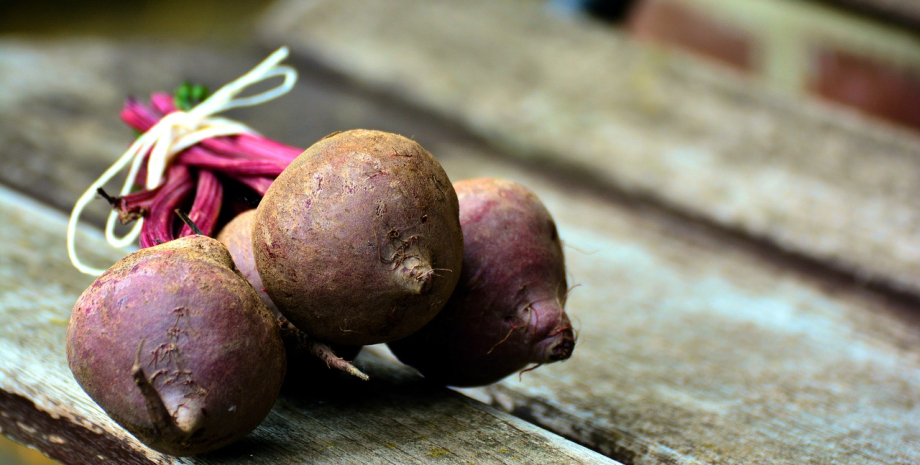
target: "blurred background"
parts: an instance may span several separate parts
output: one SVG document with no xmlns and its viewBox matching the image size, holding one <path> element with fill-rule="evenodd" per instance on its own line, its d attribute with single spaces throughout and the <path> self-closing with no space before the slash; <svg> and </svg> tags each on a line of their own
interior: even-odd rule
<svg viewBox="0 0 920 465">
<path fill-rule="evenodd" d="M 805 1 L 768 0 L 635 0 L 618 2 L 598 0 L 554 0 L 550 3 L 561 11 L 584 12 L 622 28 L 641 40 L 656 42 L 684 50 L 713 61 L 793 95 L 810 95 L 857 109 L 861 112 L 920 131 L 920 52 L 918 30 L 920 10 L 915 2 L 843 0 Z"/>
<path fill-rule="evenodd" d="M 920 47 L 918 41 L 920 6 L 911 1 L 846 0 L 532 0 L 546 3 L 548 9 L 560 15 L 605 22 L 644 40 L 679 48 L 795 95 L 809 94 L 848 106 L 889 121 L 920 130 Z M 75 1 L 41 1 L 7 0 L 0 5 L 0 33 L 52 37 L 83 35 L 115 37 L 145 37 L 189 43 L 244 44 L 252 41 L 258 16 L 272 3 L 266 0 L 241 0 L 237 2 L 160 0 L 121 2 L 101 0 Z"/>
<path fill-rule="evenodd" d="M 691 53 L 717 67 L 796 98 L 819 99 L 909 130 L 920 130 L 920 9 L 913 1 L 832 0 L 532 0 L 545 4 L 546 10 L 566 20 L 606 24 L 642 40 Z M 66 1 L 6 0 L 0 4 L 0 35 L 67 41 L 70 36 L 95 36 L 115 41 L 123 38 L 146 39 L 177 44 L 212 44 L 224 48 L 252 45 L 258 19 L 272 2 L 261 0 L 216 1 L 154 0 L 123 2 L 96 0 Z M 40 454 L 0 436 L 0 464 L 33 464 L 54 463 Z"/>
</svg>

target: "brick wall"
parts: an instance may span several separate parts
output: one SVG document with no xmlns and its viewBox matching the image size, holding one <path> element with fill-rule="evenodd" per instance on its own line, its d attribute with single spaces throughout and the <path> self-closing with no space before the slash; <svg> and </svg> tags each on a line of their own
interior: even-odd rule
<svg viewBox="0 0 920 465">
<path fill-rule="evenodd" d="M 781 0 L 637 0 L 626 17 L 626 27 L 639 38 L 674 45 L 718 61 L 794 93 L 809 94 L 854 108 L 885 120 L 920 130 L 920 34 L 812 2 Z"/>
</svg>

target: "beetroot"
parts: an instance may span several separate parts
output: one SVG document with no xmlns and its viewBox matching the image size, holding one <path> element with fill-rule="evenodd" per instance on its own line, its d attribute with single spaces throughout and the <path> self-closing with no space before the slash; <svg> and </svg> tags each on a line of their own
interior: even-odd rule
<svg viewBox="0 0 920 465">
<path fill-rule="evenodd" d="M 257 292 L 262 300 L 276 316 L 280 316 L 277 308 L 266 292 L 263 285 L 254 261 L 252 247 L 252 232 L 256 210 L 249 210 L 235 216 L 219 233 L 216 239 L 226 246 L 235 264 L 240 272 L 249 282 Z"/>
<path fill-rule="evenodd" d="M 253 252 L 264 287 L 283 315 L 298 327 L 319 340 L 348 345 L 364 345 L 395 340 L 411 334 L 432 319 L 447 300 L 457 282 L 462 261 L 462 234 L 459 222 L 457 197 L 447 176 L 435 158 L 414 141 L 395 134 L 368 130 L 354 130 L 327 136 L 302 153 L 273 182 L 259 206 L 253 236 Z"/>
<path fill-rule="evenodd" d="M 461 278 L 454 293 L 440 314 L 421 330 L 404 339 L 389 343 L 392 352 L 403 362 L 414 367 L 428 378 L 453 386 L 474 386 L 492 383 L 531 364 L 543 364 L 570 358 L 576 338 L 564 308 L 567 289 L 563 252 L 554 221 L 544 206 L 530 190 L 516 183 L 495 179 L 475 179 L 454 184 L 460 203 L 460 216 L 464 237 L 464 254 Z"/>
<path fill-rule="evenodd" d="M 234 441 L 254 429 L 269 412 L 279 392 L 285 371 L 285 355 L 277 321 L 246 280 L 237 272 L 225 247 L 215 240 L 195 234 L 135 252 L 113 265 L 80 296 L 73 310 L 67 334 L 67 356 L 73 375 L 86 392 L 115 420 L 149 447 L 173 455 L 193 455 L 213 450 Z"/>
</svg>

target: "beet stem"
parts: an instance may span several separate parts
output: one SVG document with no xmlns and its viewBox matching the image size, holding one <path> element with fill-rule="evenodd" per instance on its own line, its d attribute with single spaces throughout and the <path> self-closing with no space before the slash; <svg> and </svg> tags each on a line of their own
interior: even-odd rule
<svg viewBox="0 0 920 465">
<path fill-rule="evenodd" d="M 191 229 L 194 234 L 199 235 L 205 235 L 191 219 L 187 214 L 180 209 L 176 208 L 174 211 L 185 224 Z"/>
<path fill-rule="evenodd" d="M 97 194 L 107 201 L 113 208 L 117 208 L 119 203 L 117 199 L 109 195 L 102 187 L 97 187 Z"/>
<path fill-rule="evenodd" d="M 242 134 L 250 134 L 243 147 L 233 138 L 226 139 L 231 153 L 222 155 L 213 151 L 205 151 L 207 168 L 217 172 L 222 164 L 232 171 L 266 176 L 271 179 L 257 178 L 250 181 L 260 195 L 264 195 L 265 187 L 300 151 L 257 135 L 247 125 L 214 116 L 230 109 L 257 105 L 281 96 L 292 89 L 297 79 L 296 69 L 280 64 L 288 55 L 288 48 L 281 47 L 247 73 L 209 95 L 204 87 L 185 84 L 179 90 L 176 102 L 186 111 L 181 111 L 167 94 L 155 94 L 152 98 L 153 108 L 148 108 L 131 98 L 127 100 L 121 114 L 122 119 L 141 133 L 135 141 L 78 199 L 71 212 L 66 235 L 68 256 L 75 267 L 83 273 L 99 276 L 106 270 L 88 266 L 79 259 L 76 249 L 76 232 L 80 217 L 97 192 L 96 186 L 103 186 L 128 166 L 128 174 L 118 198 L 103 195 L 118 212 L 110 212 L 105 229 L 107 243 L 117 248 L 125 248 L 138 239 L 142 248 L 173 239 L 171 215 L 156 219 L 152 207 L 164 206 L 169 202 L 180 201 L 193 189 L 181 184 L 170 186 L 164 180 L 176 155 L 207 140 Z M 201 221 L 204 230 L 210 233 L 219 215 L 222 188 L 218 186 L 203 193 L 200 210 L 193 208 L 192 215 Z M 159 189 L 151 202 L 151 210 L 146 212 L 129 212 L 112 202 L 127 196 L 142 177 L 147 178 L 143 186 L 148 191 Z M 255 84 L 274 78 L 283 78 L 281 83 L 258 94 L 238 97 L 244 90 Z M 123 237 L 115 237 L 115 220 L 130 221 L 138 218 L 138 223 Z M 153 219 L 156 223 L 144 228 L 145 219 Z M 247 172 L 247 164 L 232 163 L 239 160 L 252 162 Z"/>
</svg>

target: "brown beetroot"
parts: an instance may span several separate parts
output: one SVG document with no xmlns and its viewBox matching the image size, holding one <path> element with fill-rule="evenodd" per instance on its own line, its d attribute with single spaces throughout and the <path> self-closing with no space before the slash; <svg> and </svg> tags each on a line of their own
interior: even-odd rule
<svg viewBox="0 0 920 465">
<path fill-rule="evenodd" d="M 530 190 L 518 184 L 497 179 L 474 179 L 454 184 L 460 203 L 460 216 L 464 237 L 464 256 L 460 282 L 444 309 L 431 323 L 407 338 L 389 343 L 391 350 L 403 362 L 417 369 L 428 378 L 453 386 L 472 386 L 489 384 L 533 364 L 543 364 L 570 358 L 576 338 L 564 308 L 567 289 L 563 252 L 554 221 L 544 206 Z"/>
<path fill-rule="evenodd" d="M 321 341 L 349 345 L 364 345 L 395 340 L 411 334 L 432 319 L 447 300 L 457 281 L 462 260 L 462 240 L 456 195 L 447 176 L 435 158 L 414 141 L 395 134 L 368 130 L 354 130 L 327 136 L 302 153 L 275 179 L 259 206 L 253 237 L 254 256 L 263 284 L 282 314 L 298 327 Z"/>
<path fill-rule="evenodd" d="M 220 448 L 253 430 L 269 412 L 279 392 L 285 373 L 285 354 L 276 320 L 246 280 L 237 272 L 225 247 L 215 240 L 195 234 L 132 253 L 112 266 L 81 295 L 73 310 L 67 334 L 67 356 L 72 373 L 86 392 L 115 420 L 149 447 L 173 455 L 193 455 Z"/>
</svg>

